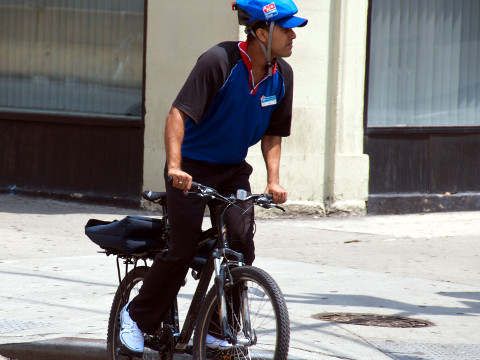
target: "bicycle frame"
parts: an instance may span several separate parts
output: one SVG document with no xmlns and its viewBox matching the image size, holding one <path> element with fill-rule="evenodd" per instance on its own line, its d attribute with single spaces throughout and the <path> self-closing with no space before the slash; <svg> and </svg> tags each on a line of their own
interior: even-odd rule
<svg viewBox="0 0 480 360">
<path fill-rule="evenodd" d="M 216 210 L 213 215 L 214 228 L 216 228 L 214 235 L 216 238 L 215 246 L 203 269 L 195 292 L 184 322 L 175 350 L 185 351 L 193 333 L 196 320 L 200 307 L 209 287 L 210 280 L 215 272 L 215 279 L 214 283 L 218 293 L 219 305 L 219 320 L 223 335 L 230 340 L 235 341 L 234 337 L 226 327 L 227 323 L 226 302 L 223 292 L 225 278 L 225 273 L 230 265 L 234 263 L 238 266 L 243 266 L 243 255 L 229 248 L 228 242 L 226 238 L 226 227 L 223 220 L 226 211 L 230 204 L 223 204 L 217 206 Z M 228 256 L 235 258 L 236 261 L 227 260 Z M 227 259 L 225 263 L 222 259 Z"/>
</svg>

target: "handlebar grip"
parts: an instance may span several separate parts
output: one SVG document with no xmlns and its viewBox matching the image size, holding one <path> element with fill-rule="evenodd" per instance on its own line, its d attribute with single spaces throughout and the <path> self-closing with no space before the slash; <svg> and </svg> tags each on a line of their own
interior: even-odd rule
<svg viewBox="0 0 480 360">
<path fill-rule="evenodd" d="M 273 200 L 273 194 L 265 194 L 266 197 L 269 201 Z"/>
<path fill-rule="evenodd" d="M 191 186 L 191 190 L 195 190 L 198 189 L 199 185 L 197 182 L 193 181 L 192 180 Z"/>
<path fill-rule="evenodd" d="M 195 190 L 198 189 L 198 185 L 200 185 L 196 182 L 192 181 L 191 188 L 191 190 Z M 168 181 L 168 184 L 172 185 L 173 183 L 173 178 L 172 176 L 168 176 L 167 183 Z"/>
</svg>

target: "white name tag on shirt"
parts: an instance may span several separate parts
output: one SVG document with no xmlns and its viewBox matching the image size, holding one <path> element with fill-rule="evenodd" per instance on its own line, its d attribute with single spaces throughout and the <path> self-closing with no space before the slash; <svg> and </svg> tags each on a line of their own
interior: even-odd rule
<svg viewBox="0 0 480 360">
<path fill-rule="evenodd" d="M 272 96 L 267 96 L 269 97 L 263 96 L 262 96 L 260 100 L 261 100 L 261 106 L 264 107 L 275 105 L 277 104 L 276 94 Z"/>
</svg>

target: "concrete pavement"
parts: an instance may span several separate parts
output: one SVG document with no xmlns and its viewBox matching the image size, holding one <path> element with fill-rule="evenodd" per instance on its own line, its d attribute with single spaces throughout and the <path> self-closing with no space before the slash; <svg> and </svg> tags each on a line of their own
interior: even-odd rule
<svg viewBox="0 0 480 360">
<path fill-rule="evenodd" d="M 374 360 L 391 359 L 410 360 L 433 359 L 480 359 L 480 211 L 409 215 L 283 218 L 257 221 L 256 247 L 257 258 L 254 264 L 267 270 L 278 282 L 288 303 L 291 323 L 291 358 L 306 360 L 343 359 Z M 118 219 L 128 214 L 157 215 L 152 212 L 34 198 L 15 195 L 0 194 L 0 349 L 0 354 L 12 359 L 105 359 L 105 341 L 108 315 L 117 283 L 115 259 L 96 252 L 98 248 L 83 234 L 83 227 L 89 218 Z M 345 324 L 318 320 L 324 314 L 392 316 L 431 322 L 432 326 L 415 328 L 386 327 Z M 191 277 L 180 295 L 180 312 L 184 314 L 195 284 Z"/>
</svg>

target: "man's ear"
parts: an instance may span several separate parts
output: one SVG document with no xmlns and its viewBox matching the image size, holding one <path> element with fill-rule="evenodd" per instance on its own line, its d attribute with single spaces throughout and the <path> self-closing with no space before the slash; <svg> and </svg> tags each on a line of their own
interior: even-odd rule
<svg viewBox="0 0 480 360">
<path fill-rule="evenodd" d="M 268 30 L 262 29 L 264 28 L 260 28 L 255 31 L 257 32 L 255 32 L 258 39 L 263 42 L 267 42 L 269 37 L 269 33 Z"/>
</svg>

